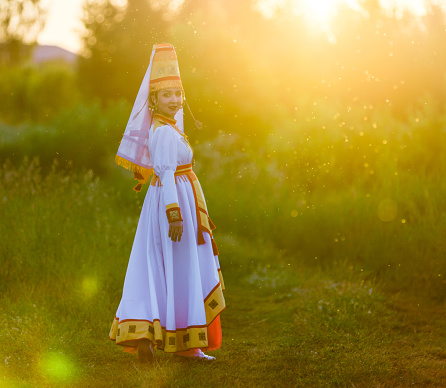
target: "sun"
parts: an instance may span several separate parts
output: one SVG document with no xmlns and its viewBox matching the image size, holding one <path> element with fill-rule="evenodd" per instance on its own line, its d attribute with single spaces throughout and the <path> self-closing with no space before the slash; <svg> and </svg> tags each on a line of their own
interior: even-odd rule
<svg viewBox="0 0 446 388">
<path fill-rule="evenodd" d="M 329 31 L 332 20 L 337 14 L 338 10 L 341 5 L 346 5 L 351 8 L 360 11 L 358 0 L 258 0 L 256 4 L 256 9 L 266 18 L 274 18 L 278 10 L 286 10 L 288 15 L 302 16 L 307 20 L 309 24 L 325 31 Z"/>
<path fill-rule="evenodd" d="M 279 10 L 285 11 L 289 15 L 302 16 L 308 21 L 309 25 L 322 30 L 328 32 L 333 21 L 341 7 L 346 7 L 364 14 L 368 13 L 362 6 L 362 0 L 257 0 L 256 5 L 257 10 L 266 18 L 274 18 Z M 399 18 L 403 17 L 405 12 L 409 12 L 413 15 L 419 17 L 425 16 L 430 10 L 431 6 L 439 6 L 446 11 L 446 2 L 443 0 L 378 0 L 378 3 L 384 13 Z"/>
<path fill-rule="evenodd" d="M 345 0 L 304 0 L 302 1 L 292 1 L 295 5 L 293 11 L 294 14 L 303 14 L 307 20 L 311 23 L 316 23 L 321 29 L 325 30 L 329 29 L 329 24 L 330 26 L 332 20 L 335 16 L 337 12 L 337 7 Z"/>
</svg>

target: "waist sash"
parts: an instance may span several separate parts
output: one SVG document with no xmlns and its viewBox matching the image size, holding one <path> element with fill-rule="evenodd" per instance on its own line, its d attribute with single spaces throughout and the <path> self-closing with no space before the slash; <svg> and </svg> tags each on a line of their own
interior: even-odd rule
<svg viewBox="0 0 446 388">
<path fill-rule="evenodd" d="M 178 179 L 190 182 L 194 195 L 198 228 L 197 233 L 198 245 L 206 244 L 202 233 L 204 232 L 208 233 L 210 237 L 214 255 L 219 255 L 217 246 L 213 238 L 212 230 L 216 228 L 208 214 L 207 208 L 202 189 L 198 179 L 194 172 L 192 170 L 192 164 L 188 164 L 184 165 L 179 165 L 174 173 L 175 179 L 175 183 L 177 183 Z M 153 186 L 162 186 L 160 178 L 154 173 L 150 184 Z"/>
</svg>

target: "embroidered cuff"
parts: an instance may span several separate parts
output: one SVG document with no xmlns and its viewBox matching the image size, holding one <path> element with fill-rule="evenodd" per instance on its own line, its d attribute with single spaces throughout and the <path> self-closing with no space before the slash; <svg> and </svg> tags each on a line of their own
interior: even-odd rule
<svg viewBox="0 0 446 388">
<path fill-rule="evenodd" d="M 169 224 L 170 223 L 178 221 L 183 221 L 181 214 L 180 208 L 178 203 L 173 203 L 166 206 L 166 212 Z"/>
</svg>

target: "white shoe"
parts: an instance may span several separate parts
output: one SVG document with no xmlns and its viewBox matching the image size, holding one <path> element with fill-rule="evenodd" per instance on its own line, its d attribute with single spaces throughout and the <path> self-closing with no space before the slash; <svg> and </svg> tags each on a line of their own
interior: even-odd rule
<svg viewBox="0 0 446 388">
<path fill-rule="evenodd" d="M 212 361 L 216 360 L 216 358 L 212 356 L 207 355 L 200 350 L 201 349 L 196 349 L 195 351 L 188 354 L 179 354 L 179 356 L 190 358 L 200 359 L 208 361 Z"/>
</svg>

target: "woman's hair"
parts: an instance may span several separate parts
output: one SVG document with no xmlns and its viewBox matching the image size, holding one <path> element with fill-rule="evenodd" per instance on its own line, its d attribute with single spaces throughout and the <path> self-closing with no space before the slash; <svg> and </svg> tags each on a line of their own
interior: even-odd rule
<svg viewBox="0 0 446 388">
<path fill-rule="evenodd" d="M 154 98 L 156 102 L 158 95 L 158 91 L 153 91 L 149 93 L 148 103 L 149 109 L 154 110 L 155 108 L 155 104 L 152 100 L 152 95 Z"/>
</svg>

